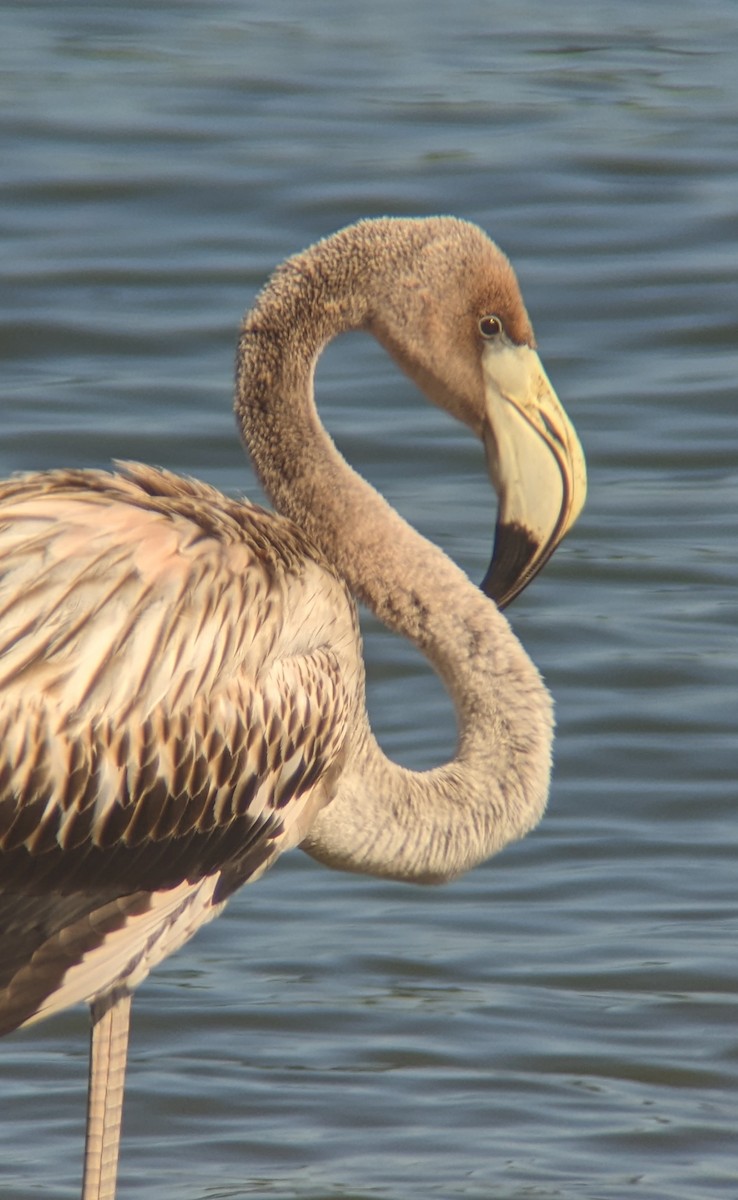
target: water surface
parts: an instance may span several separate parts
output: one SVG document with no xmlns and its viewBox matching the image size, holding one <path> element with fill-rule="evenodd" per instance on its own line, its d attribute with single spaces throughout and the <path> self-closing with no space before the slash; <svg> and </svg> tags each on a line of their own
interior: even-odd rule
<svg viewBox="0 0 738 1200">
<path fill-rule="evenodd" d="M 120 1198 L 360 1200 L 518 1200 L 699 1200 L 736 1196 L 738 1056 L 735 947 L 738 430 L 736 419 L 735 222 L 738 13 L 732 0 L 492 5 L 488 3 L 254 5 L 225 0 L 72 3 L 6 3 L 0 17 L 3 290 L 0 294 L 0 470 L 101 465 L 129 456 L 198 475 L 233 493 L 259 493 L 235 435 L 230 408 L 233 345 L 239 316 L 278 260 L 361 215 L 451 212 L 480 222 L 516 263 L 546 366 L 582 437 L 590 468 L 590 500 L 577 529 L 510 616 L 557 699 L 558 737 L 550 812 L 536 834 L 449 888 L 427 891 L 330 874 L 296 853 L 234 899 L 226 915 L 156 972 L 135 998 Z M 466 432 L 426 405 L 373 344 L 355 336 L 332 348 L 318 372 L 322 411 L 341 448 L 414 524 L 480 579 L 491 542 L 493 507 L 480 452 Z M 0 1197 L 78 1195 L 87 1053 L 85 1013 L 74 1010 L 0 1044 Z M 451 752 L 455 736 L 447 699 L 414 652 L 366 619 L 372 715 L 384 746 L 402 761 L 419 768 Z"/>
</svg>

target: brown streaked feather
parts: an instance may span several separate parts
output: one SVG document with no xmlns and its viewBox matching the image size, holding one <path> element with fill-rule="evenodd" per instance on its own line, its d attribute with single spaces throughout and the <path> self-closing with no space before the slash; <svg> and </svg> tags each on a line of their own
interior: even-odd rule
<svg viewBox="0 0 738 1200">
<path fill-rule="evenodd" d="M 44 927 L 48 907 L 37 901 L 36 923 L 40 926 L 34 951 L 15 963 L 1 994 L 0 1029 L 3 1033 L 48 1016 L 82 1000 L 92 1001 L 97 995 L 118 986 L 134 989 L 157 963 L 180 947 L 198 927 L 218 914 L 224 903 L 214 899 L 215 880 L 211 878 L 155 894 L 139 892 L 106 900 L 104 892 L 92 897 L 60 898 L 49 928 Z M 33 909 L 27 909 L 23 931 L 31 947 L 28 929 L 32 929 Z"/>
<path fill-rule="evenodd" d="M 5 1033 L 25 1022 L 35 1014 L 44 1000 L 57 992 L 69 967 L 104 941 L 105 937 L 125 924 L 127 912 L 145 911 L 150 899 L 144 892 L 116 899 L 113 892 L 79 893 L 70 896 L 49 892 L 44 895 L 13 894 L 12 912 L 3 912 L 0 1030 Z"/>
<path fill-rule="evenodd" d="M 343 584 L 296 528 L 253 505 L 231 502 L 205 485 L 148 468 L 128 465 L 124 476 L 92 472 L 58 472 L 10 480 L 0 492 L 0 1028 L 30 1019 L 43 998 L 44 1008 L 86 997 L 81 991 L 94 976 L 96 991 L 104 990 L 100 970 L 124 971 L 136 945 L 132 927 L 184 888 L 188 916 L 170 920 L 179 928 L 206 919 L 231 891 L 301 839 L 314 810 L 329 800 L 343 754 L 344 720 L 356 705 L 362 678 L 354 607 Z M 81 969 L 82 961 L 98 963 L 97 973 Z"/>
</svg>

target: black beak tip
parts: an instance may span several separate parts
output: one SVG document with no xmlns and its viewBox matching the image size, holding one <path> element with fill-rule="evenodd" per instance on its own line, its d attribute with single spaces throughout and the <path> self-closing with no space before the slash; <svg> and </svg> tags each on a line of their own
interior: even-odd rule
<svg viewBox="0 0 738 1200">
<path fill-rule="evenodd" d="M 525 587 L 536 572 L 527 573 L 539 550 L 539 546 L 527 529 L 514 523 L 506 525 L 497 523 L 493 553 L 489 568 L 481 584 L 481 590 L 503 610 Z"/>
</svg>

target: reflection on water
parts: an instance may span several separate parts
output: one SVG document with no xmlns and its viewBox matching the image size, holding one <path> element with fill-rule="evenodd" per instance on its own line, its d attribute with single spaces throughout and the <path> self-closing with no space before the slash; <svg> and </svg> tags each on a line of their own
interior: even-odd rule
<svg viewBox="0 0 738 1200">
<path fill-rule="evenodd" d="M 425 891 L 328 874 L 298 854 L 283 862 L 139 992 L 136 1003 L 121 1177 L 121 1196 L 389 1198 L 521 1196 L 698 1200 L 735 1193 L 735 831 L 737 455 L 734 312 L 736 182 L 734 144 L 738 15 L 730 0 L 613 5 L 528 2 L 502 14 L 475 0 L 451 6 L 387 6 L 303 7 L 289 0 L 267 15 L 227 1 L 116 4 L 6 6 L 2 44 L 4 288 L 0 295 L 1 471 L 134 457 L 199 475 L 231 492 L 258 492 L 235 437 L 229 402 L 235 326 L 267 272 L 285 255 L 363 214 L 451 212 L 479 221 L 508 250 L 518 269 L 547 368 L 583 437 L 592 486 L 581 524 L 510 617 L 556 695 L 559 732 L 551 810 L 537 834 L 449 889 Z M 422 403 L 376 347 L 355 336 L 334 347 L 318 373 L 323 412 L 342 449 L 411 521 L 480 579 L 487 564 L 494 516 L 480 452 L 465 432 Z M 0 1044 L 0 1196 L 77 1195 L 86 1067 L 85 1014 L 73 1011 Z M 388 751 L 419 768 L 454 748 L 448 701 L 412 650 L 366 620 L 372 716 Z"/>
</svg>

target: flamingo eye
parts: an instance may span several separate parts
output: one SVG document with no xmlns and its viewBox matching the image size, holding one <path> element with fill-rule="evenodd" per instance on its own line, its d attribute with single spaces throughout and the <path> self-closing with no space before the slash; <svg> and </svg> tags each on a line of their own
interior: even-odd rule
<svg viewBox="0 0 738 1200">
<path fill-rule="evenodd" d="M 497 315 L 489 314 L 480 318 L 478 325 L 481 335 L 488 340 L 492 340 L 499 336 L 503 331 L 503 324 L 501 320 Z"/>
</svg>

